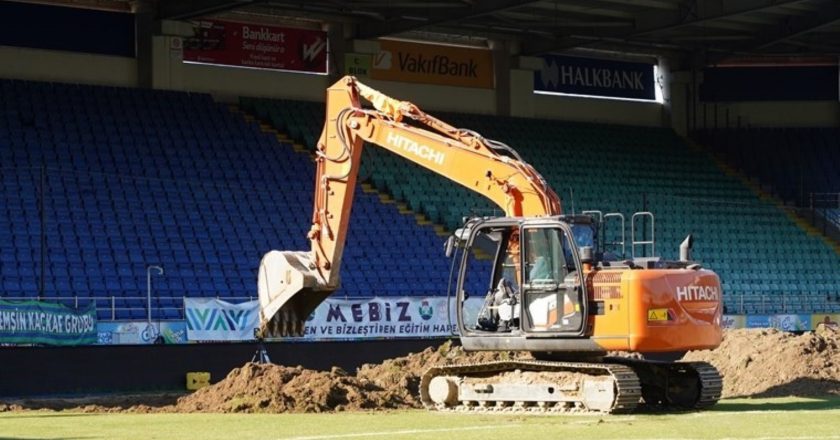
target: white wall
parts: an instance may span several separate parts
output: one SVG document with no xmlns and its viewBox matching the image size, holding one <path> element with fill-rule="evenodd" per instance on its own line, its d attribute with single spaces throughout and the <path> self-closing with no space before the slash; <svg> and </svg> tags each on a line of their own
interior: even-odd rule
<svg viewBox="0 0 840 440">
<path fill-rule="evenodd" d="M 4 78 L 105 85 L 129 87 L 136 87 L 138 83 L 137 76 L 137 61 L 132 58 L 26 48 L 0 46 L 0 77 Z"/>
<path fill-rule="evenodd" d="M 535 112 L 534 107 L 534 97 L 533 88 L 534 72 L 530 70 L 511 69 L 510 74 L 510 115 L 520 117 L 534 117 Z"/>
<path fill-rule="evenodd" d="M 189 91 L 211 93 L 219 99 L 228 101 L 234 100 L 239 96 L 246 96 L 293 99 L 315 101 L 324 101 L 325 90 L 329 85 L 329 78 L 324 75 L 315 75 L 219 66 L 196 64 L 183 64 L 182 90 Z"/>
<path fill-rule="evenodd" d="M 655 102 L 643 102 L 599 99 L 552 95 L 533 94 L 534 106 L 534 113 L 531 117 L 627 125 L 648 126 L 661 126 L 663 106 Z"/>
</svg>

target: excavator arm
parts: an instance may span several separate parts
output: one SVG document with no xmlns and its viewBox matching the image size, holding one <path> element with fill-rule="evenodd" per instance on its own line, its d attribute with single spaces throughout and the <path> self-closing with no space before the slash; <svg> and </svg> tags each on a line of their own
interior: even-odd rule
<svg viewBox="0 0 840 440">
<path fill-rule="evenodd" d="M 308 234 L 311 244 L 311 251 L 271 251 L 264 256 L 259 270 L 260 334 L 264 337 L 302 335 L 304 321 L 320 303 L 340 286 L 339 272 L 364 141 L 379 146 L 457 183 L 486 197 L 497 205 L 509 216 L 537 216 L 561 214 L 560 200 L 534 168 L 522 160 L 515 151 L 503 144 L 484 138 L 475 132 L 456 128 L 425 113 L 412 103 L 393 99 L 347 76 L 341 79 L 327 90 L 325 124 L 316 149 L 316 167 L 314 205 L 311 228 Z M 372 104 L 373 109 L 364 109 L 361 104 L 362 98 Z M 404 123 L 407 118 L 415 122 L 411 125 Z"/>
</svg>

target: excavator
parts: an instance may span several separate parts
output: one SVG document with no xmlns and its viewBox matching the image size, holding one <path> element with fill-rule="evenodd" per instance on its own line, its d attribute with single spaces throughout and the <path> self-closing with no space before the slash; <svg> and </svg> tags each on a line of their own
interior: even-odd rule
<svg viewBox="0 0 840 440">
<path fill-rule="evenodd" d="M 529 351 L 534 360 L 514 360 L 430 367 L 420 379 L 420 399 L 428 409 L 443 411 L 513 411 L 625 413 L 641 407 L 682 410 L 707 408 L 719 400 L 723 381 L 717 370 L 709 363 L 677 361 L 688 350 L 714 349 L 721 343 L 721 285 L 718 276 L 690 258 L 691 235 L 682 243 L 678 262 L 651 257 L 625 258 L 607 249 L 601 232 L 607 216 L 597 212 L 564 216 L 559 198 L 540 174 L 511 147 L 470 130 L 456 128 L 428 114 L 410 102 L 393 99 L 347 75 L 327 89 L 325 123 L 315 151 L 316 173 L 309 251 L 269 251 L 261 261 L 258 278 L 261 338 L 269 339 L 302 335 L 307 316 L 340 285 L 339 273 L 364 143 L 378 146 L 486 197 L 505 212 L 503 217 L 472 216 L 446 241 L 445 252 L 453 261 L 454 308 L 461 345 L 468 351 Z"/>
</svg>

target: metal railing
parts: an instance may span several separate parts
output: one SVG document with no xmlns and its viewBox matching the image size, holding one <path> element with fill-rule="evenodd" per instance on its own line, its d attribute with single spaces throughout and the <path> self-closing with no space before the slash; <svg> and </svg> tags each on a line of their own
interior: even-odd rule
<svg viewBox="0 0 840 440">
<path fill-rule="evenodd" d="M 167 320 L 160 315 L 167 316 L 166 311 L 177 311 L 178 317 L 174 319 L 185 319 L 185 313 L 184 300 L 187 296 L 175 297 L 168 297 L 176 301 L 180 305 L 174 306 L 154 306 L 150 309 L 145 305 L 147 300 L 146 296 L 69 297 L 56 296 L 28 297 L 2 296 L 0 299 L 11 301 L 39 301 L 60 304 L 77 309 L 87 307 L 92 303 L 95 305 L 99 321 L 116 321 L 118 315 L 123 316 L 135 311 L 143 315 L 130 319 L 145 320 L 157 311 L 157 317 L 154 321 Z M 247 302 L 257 298 L 253 296 L 241 297 L 217 296 L 215 297 L 197 297 L 201 298 L 212 298 L 221 299 L 232 303 Z M 131 301 L 143 304 L 142 306 L 124 305 Z M 105 320 L 101 317 L 105 315 Z"/>
<path fill-rule="evenodd" d="M 812 209 L 818 208 L 835 209 L 840 209 L 840 192 L 825 193 L 813 192 L 809 194 L 809 207 Z"/>
<path fill-rule="evenodd" d="M 743 315 L 748 314 L 817 314 L 821 313 L 836 314 L 840 313 L 840 292 L 824 294 L 806 293 L 800 294 L 771 294 L 767 295 L 751 294 L 724 294 L 725 314 Z M 149 311 L 145 305 L 146 296 L 125 297 L 121 296 L 93 297 L 61 297 L 55 296 L 38 299 L 34 297 L 2 297 L 3 300 L 16 301 L 40 301 L 60 304 L 78 309 L 86 307 L 94 302 L 99 321 L 116 321 L 118 316 L 122 316 L 119 320 L 145 320 Z M 156 306 L 152 308 L 152 314 L 158 312 L 156 317 L 152 316 L 154 321 L 164 321 L 174 319 L 185 319 L 184 296 L 179 297 L 171 297 L 179 306 Z M 198 297 L 201 298 L 214 298 L 233 303 L 245 302 L 255 300 L 255 296 L 217 297 Z M 177 311 L 177 318 L 164 318 L 166 311 Z M 130 300 L 144 305 L 140 306 L 125 305 Z M 359 300 L 368 300 L 374 297 L 352 297 Z M 137 315 L 126 319 L 126 315 Z"/>
<path fill-rule="evenodd" d="M 830 294 L 777 294 L 767 295 L 745 294 L 724 294 L 724 301 L 725 313 L 736 315 L 763 314 L 835 314 L 840 313 L 840 293 Z"/>
</svg>

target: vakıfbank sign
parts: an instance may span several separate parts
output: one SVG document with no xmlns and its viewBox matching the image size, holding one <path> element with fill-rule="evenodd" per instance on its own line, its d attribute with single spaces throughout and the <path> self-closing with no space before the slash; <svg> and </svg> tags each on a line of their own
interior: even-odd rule
<svg viewBox="0 0 840 440">
<path fill-rule="evenodd" d="M 534 85 L 534 91 L 553 92 L 572 94 L 655 100 L 654 64 L 649 64 L 554 55 L 543 55 L 542 60 L 542 68 L 535 72 Z"/>
<path fill-rule="evenodd" d="M 493 89 L 494 83 L 492 51 L 485 49 L 478 49 L 407 42 L 391 40 L 379 40 L 380 49 L 373 59 L 373 64 L 370 74 L 372 79 L 463 87 L 484 88 Z"/>
<path fill-rule="evenodd" d="M 75 310 L 59 304 L 36 301 L 8 301 L 0 300 L 0 344 L 32 344 L 55 345 L 76 345 L 93 344 L 97 342 L 97 328 L 95 306 L 92 304 L 84 310 Z"/>
</svg>

